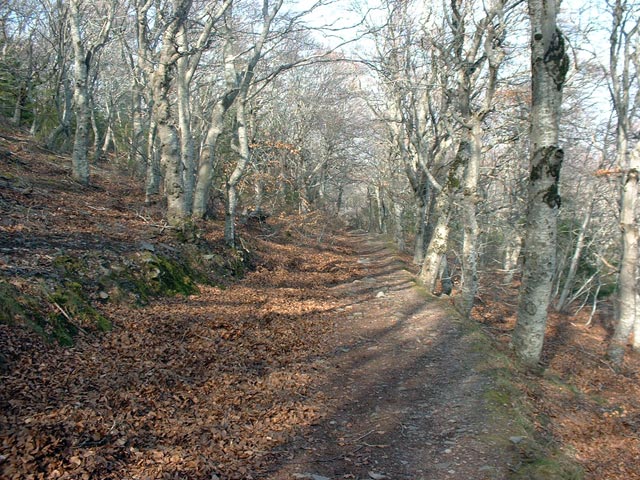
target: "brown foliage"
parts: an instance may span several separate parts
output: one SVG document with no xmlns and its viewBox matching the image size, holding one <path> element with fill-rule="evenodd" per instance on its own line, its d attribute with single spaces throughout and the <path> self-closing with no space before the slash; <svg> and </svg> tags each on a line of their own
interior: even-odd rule
<svg viewBox="0 0 640 480">
<path fill-rule="evenodd" d="M 321 247 L 309 238 L 318 223 L 307 218 L 296 224 L 276 224 L 267 232 L 257 229 L 239 232 L 256 257 L 256 270 L 234 284 L 218 279 L 225 287 L 202 286 L 200 295 L 159 299 L 146 306 L 95 302 L 97 307 L 114 323 L 114 330 L 103 336 L 81 331 L 73 348 L 45 343 L 39 335 L 22 326 L 0 325 L 0 477 L 9 479 L 212 478 L 214 474 L 231 479 L 261 478 L 260 472 L 278 456 L 276 449 L 305 427 L 319 420 L 323 396 L 308 391 L 313 379 L 309 359 L 324 351 L 323 335 L 332 325 L 323 314 L 336 306 L 329 287 L 359 274 L 346 246 Z M 0 138 L 3 153 L 0 165 L 1 253 L 0 262 L 2 277 L 22 288 L 41 278 L 54 283 L 57 275 L 52 260 L 62 252 L 84 264 L 139 248 L 142 241 L 178 248 L 158 209 L 144 208 L 141 186 L 108 170 L 98 170 L 89 188 L 80 187 L 69 178 L 68 160 L 34 148 L 24 137 Z M 222 224 L 202 224 L 204 238 L 213 244 L 221 241 Z"/>
</svg>

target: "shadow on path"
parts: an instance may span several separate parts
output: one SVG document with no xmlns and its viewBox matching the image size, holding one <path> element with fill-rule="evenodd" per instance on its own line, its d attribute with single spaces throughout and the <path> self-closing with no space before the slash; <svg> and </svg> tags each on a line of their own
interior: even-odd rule
<svg viewBox="0 0 640 480">
<path fill-rule="evenodd" d="M 506 452 L 496 451 L 488 439 L 492 431 L 483 395 L 492 382 L 488 376 L 474 369 L 481 353 L 474 352 L 460 320 L 442 301 L 429 299 L 421 294 L 403 263 L 375 239 L 354 235 L 353 242 L 360 245 L 358 262 L 367 267 L 367 276 L 361 280 L 336 287 L 335 292 L 343 303 L 344 319 L 338 323 L 336 332 L 337 346 L 332 357 L 324 359 L 323 382 L 319 387 L 331 406 L 331 413 L 320 422 L 274 453 L 277 467 L 265 473 L 265 478 L 354 479 L 501 479 L 507 477 Z"/>
</svg>

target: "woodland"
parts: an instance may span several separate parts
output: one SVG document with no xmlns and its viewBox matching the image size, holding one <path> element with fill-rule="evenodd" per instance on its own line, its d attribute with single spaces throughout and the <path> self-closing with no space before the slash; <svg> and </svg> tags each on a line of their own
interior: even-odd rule
<svg viewBox="0 0 640 480">
<path fill-rule="evenodd" d="M 8 478 L 274 478 L 611 478 L 640 478 L 640 314 L 638 196 L 640 161 L 640 4 L 634 0 L 445 0 L 439 3 L 425 0 L 4 0 L 0 7 L 0 476 Z M 339 411 L 340 390 L 352 388 L 344 379 L 358 372 L 387 386 L 388 364 L 413 362 L 403 383 L 436 364 L 442 369 L 432 378 L 442 391 L 397 386 L 408 411 L 448 393 L 446 357 L 474 368 L 491 387 L 478 393 L 506 444 L 481 441 L 474 455 L 438 462 L 444 473 L 433 474 L 421 456 L 419 471 L 396 463 L 407 437 L 437 447 L 447 435 L 445 425 L 434 421 L 432 436 L 388 428 L 364 426 Z M 382 342 L 386 318 L 402 318 L 429 332 L 437 322 L 453 326 L 433 334 L 440 346 L 413 358 L 390 346 L 386 360 L 365 370 L 357 358 L 370 335 Z M 362 390 L 354 390 L 365 409 L 379 410 Z M 458 350 L 459 338 L 484 339 Z M 398 445 L 396 455 L 375 454 Z M 336 380 L 328 371 L 352 372 Z M 464 444 L 465 427 L 454 433 Z M 460 403 L 473 411 L 472 398 Z"/>
</svg>

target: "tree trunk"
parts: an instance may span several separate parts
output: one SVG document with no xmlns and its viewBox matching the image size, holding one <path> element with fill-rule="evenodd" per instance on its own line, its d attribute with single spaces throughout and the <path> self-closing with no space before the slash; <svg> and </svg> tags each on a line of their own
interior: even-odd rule
<svg viewBox="0 0 640 480">
<path fill-rule="evenodd" d="M 610 38 L 609 88 L 617 119 L 617 131 L 616 144 L 618 168 L 624 173 L 621 188 L 620 215 L 622 248 L 618 281 L 618 301 L 617 324 L 607 353 L 615 365 L 621 365 L 631 330 L 635 328 L 634 348 L 638 348 L 640 344 L 637 313 L 638 279 L 638 226 L 636 222 L 638 185 L 638 177 L 640 170 L 640 143 L 637 143 L 630 155 L 628 154 L 630 131 L 635 110 L 633 102 L 638 100 L 633 91 L 637 84 L 637 77 L 632 69 L 632 61 L 637 69 L 640 52 L 638 45 L 639 27 L 637 17 L 632 13 L 633 4 L 625 1 L 617 0 L 609 3 L 613 21 Z M 635 22 L 630 25 L 626 22 Z"/>
<path fill-rule="evenodd" d="M 636 309 L 635 314 L 635 318 L 633 336 L 633 343 L 632 345 L 635 352 L 640 352 L 640 292 L 637 288 L 635 299 L 635 307 Z"/>
<path fill-rule="evenodd" d="M 247 102 L 247 91 L 244 89 L 237 104 L 236 118 L 237 122 L 238 146 L 239 159 L 233 172 L 229 178 L 226 185 L 227 195 L 225 222 L 225 242 L 230 246 L 235 246 L 235 217 L 237 206 L 237 186 L 245 171 L 250 161 L 249 133 L 247 126 L 246 106 Z M 248 84 L 246 88 L 248 91 Z"/>
<path fill-rule="evenodd" d="M 76 126 L 72 156 L 72 175 L 75 180 L 84 185 L 89 185 L 89 167 L 88 154 L 90 111 L 90 102 L 88 86 L 88 66 L 85 59 L 86 56 L 80 43 L 80 39 L 74 39 L 75 60 L 74 63 L 74 107 Z"/>
<path fill-rule="evenodd" d="M 344 188 L 341 184 L 338 189 L 338 196 L 336 202 L 336 214 L 338 214 L 341 212 L 343 200 L 344 190 Z"/>
<path fill-rule="evenodd" d="M 455 159 L 449 169 L 447 181 L 442 189 L 437 194 L 434 214 L 437 219 L 424 258 L 418 278 L 421 284 L 431 292 L 434 291 L 438 280 L 441 258 L 446 254 L 450 229 L 450 217 L 453 205 L 453 198 L 460 186 L 462 174 L 469 156 L 469 145 L 467 141 L 460 141 Z"/>
<path fill-rule="evenodd" d="M 507 243 L 505 247 L 503 265 L 503 270 L 505 271 L 504 284 L 509 286 L 513 282 L 515 274 L 518 268 L 519 259 L 522 248 L 522 238 L 517 232 L 513 232 L 513 234 L 507 239 Z"/>
<path fill-rule="evenodd" d="M 189 65 L 187 56 L 181 56 L 177 61 L 176 89 L 178 113 L 178 119 L 180 138 L 180 150 L 183 167 L 184 183 L 184 202 L 186 214 L 190 214 L 192 209 L 196 177 L 195 152 L 191 129 L 190 94 L 188 71 Z M 183 26 L 178 36 L 180 45 L 184 50 L 188 49 L 186 34 Z"/>
<path fill-rule="evenodd" d="M 608 355 L 615 364 L 621 364 L 629 337 L 637 322 L 636 313 L 637 307 L 636 302 L 637 292 L 639 231 L 635 220 L 637 211 L 638 179 L 640 164 L 640 142 L 631 154 L 630 166 L 624 180 L 621 197 L 621 208 L 620 221 L 622 232 L 622 252 L 618 284 L 618 313 L 617 324 L 608 351 Z M 640 341 L 635 337 L 634 346 L 638 346 Z"/>
<path fill-rule="evenodd" d="M 375 185 L 375 194 L 377 210 L 377 227 L 378 233 L 383 234 L 387 233 L 387 211 L 382 188 L 378 185 Z"/>
<path fill-rule="evenodd" d="M 149 127 L 147 148 L 146 161 L 145 184 L 145 202 L 148 206 L 151 203 L 154 196 L 158 195 L 160 187 L 161 173 L 160 162 L 156 146 L 157 130 L 156 123 L 152 116 Z"/>
<path fill-rule="evenodd" d="M 397 247 L 400 252 L 404 251 L 406 247 L 405 242 L 405 236 L 403 218 L 403 207 L 400 202 L 396 201 L 393 206 L 394 218 L 394 232 L 395 242 Z"/>
<path fill-rule="evenodd" d="M 91 60 L 107 41 L 114 12 L 115 3 L 112 6 L 109 15 L 104 17 L 104 23 L 96 43 L 87 47 L 81 33 L 81 20 L 82 14 L 80 0 L 71 0 L 69 4 L 70 14 L 69 13 L 70 31 L 74 53 L 74 108 L 76 124 L 76 128 L 72 156 L 72 174 L 75 180 L 84 185 L 89 185 L 89 164 L 88 153 L 91 103 L 89 80 L 89 69 Z"/>
<path fill-rule="evenodd" d="M 192 217 L 196 219 L 202 219 L 206 214 L 210 191 L 214 177 L 214 158 L 217 142 L 223 130 L 225 114 L 235 98 L 235 93 L 232 97 L 228 95 L 218 101 L 214 106 L 211 117 L 211 123 L 207 133 L 205 141 L 200 153 L 198 173 L 195 187 L 192 213 Z"/>
<path fill-rule="evenodd" d="M 135 166 L 137 172 L 144 172 L 147 162 L 144 138 L 142 99 L 143 99 L 141 89 L 137 80 L 134 83 L 132 95 L 132 115 L 131 119 L 132 123 L 131 141 L 129 155 L 130 163 Z"/>
<path fill-rule="evenodd" d="M 523 276 L 518 306 L 518 316 L 512 339 L 516 353 L 527 366 L 536 366 L 540 359 L 544 338 L 553 276 L 555 267 L 557 219 L 557 212 L 560 206 L 560 198 L 558 190 L 559 177 L 564 153 L 558 145 L 558 129 L 563 86 L 570 61 L 566 55 L 564 37 L 556 25 L 556 0 L 529 0 L 529 13 L 531 20 L 532 110 L 531 115 L 531 168 L 529 180 L 528 205 L 525 232 L 525 247 Z"/>
<path fill-rule="evenodd" d="M 424 195 L 418 199 L 418 215 L 415 228 L 416 230 L 416 235 L 414 249 L 413 263 L 417 265 L 421 265 L 424 259 L 425 251 L 425 242 L 427 215 L 427 206 L 428 204 L 426 195 Z"/>
<path fill-rule="evenodd" d="M 462 271 L 463 271 L 462 294 L 460 300 L 460 307 L 464 316 L 470 316 L 478 286 L 477 264 L 478 260 L 478 225 L 476 215 L 476 207 L 478 200 L 477 190 L 479 175 L 479 168 L 482 152 L 482 130 L 480 118 L 474 117 L 472 127 L 469 132 L 470 137 L 469 156 L 465 172 L 462 208 L 463 226 Z"/>
<path fill-rule="evenodd" d="M 180 226 L 186 218 L 186 212 L 184 200 L 183 169 L 180 153 L 179 135 L 171 112 L 169 100 L 172 78 L 169 65 L 161 61 L 153 77 L 152 82 L 154 93 L 154 116 L 157 123 L 157 134 L 160 145 L 160 155 L 161 163 L 164 169 L 164 192 L 167 199 L 167 220 L 171 226 Z"/>
<path fill-rule="evenodd" d="M 58 139 L 63 134 L 68 138 L 70 134 L 71 124 L 72 105 L 73 91 L 72 91 L 69 78 L 65 78 L 62 83 L 63 87 L 64 103 L 62 114 L 59 125 L 47 136 L 46 147 L 50 150 L 55 150 Z"/>
<path fill-rule="evenodd" d="M 423 260 L 421 270 L 418 277 L 421 284 L 430 292 L 434 291 L 439 277 L 440 267 L 442 257 L 446 254 L 450 229 L 449 223 L 452 206 L 452 199 L 447 192 L 443 191 L 437 196 L 435 210 L 437 218 L 436 224 Z"/>
</svg>

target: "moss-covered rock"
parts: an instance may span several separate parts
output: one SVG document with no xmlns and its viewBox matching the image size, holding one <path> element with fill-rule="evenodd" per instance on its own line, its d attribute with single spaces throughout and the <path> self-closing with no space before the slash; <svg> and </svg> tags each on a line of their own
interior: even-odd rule
<svg viewBox="0 0 640 480">
<path fill-rule="evenodd" d="M 48 341 L 56 341 L 62 345 L 69 346 L 73 344 L 73 338 L 82 329 L 88 332 L 100 332 L 109 331 L 112 327 L 111 322 L 93 307 L 89 298 L 79 283 L 68 282 L 51 292 L 49 287 L 43 284 L 30 285 L 30 293 L 23 292 L 8 282 L 0 281 L 0 323 L 25 326 L 33 330 L 44 337 Z"/>
<path fill-rule="evenodd" d="M 19 291 L 12 285 L 6 282 L 0 281 L 0 323 L 5 324 L 14 324 L 17 318 L 24 316 L 25 310 L 19 299 L 20 295 Z"/>
<path fill-rule="evenodd" d="M 169 296 L 180 294 L 187 296 L 198 293 L 197 282 L 204 282 L 204 277 L 187 265 L 169 257 L 161 255 L 148 251 L 144 251 L 135 254 L 122 265 L 112 265 L 98 282 L 101 290 L 107 293 L 110 300 L 115 302 L 130 301 L 140 304 L 146 304 L 152 297 Z"/>
</svg>

